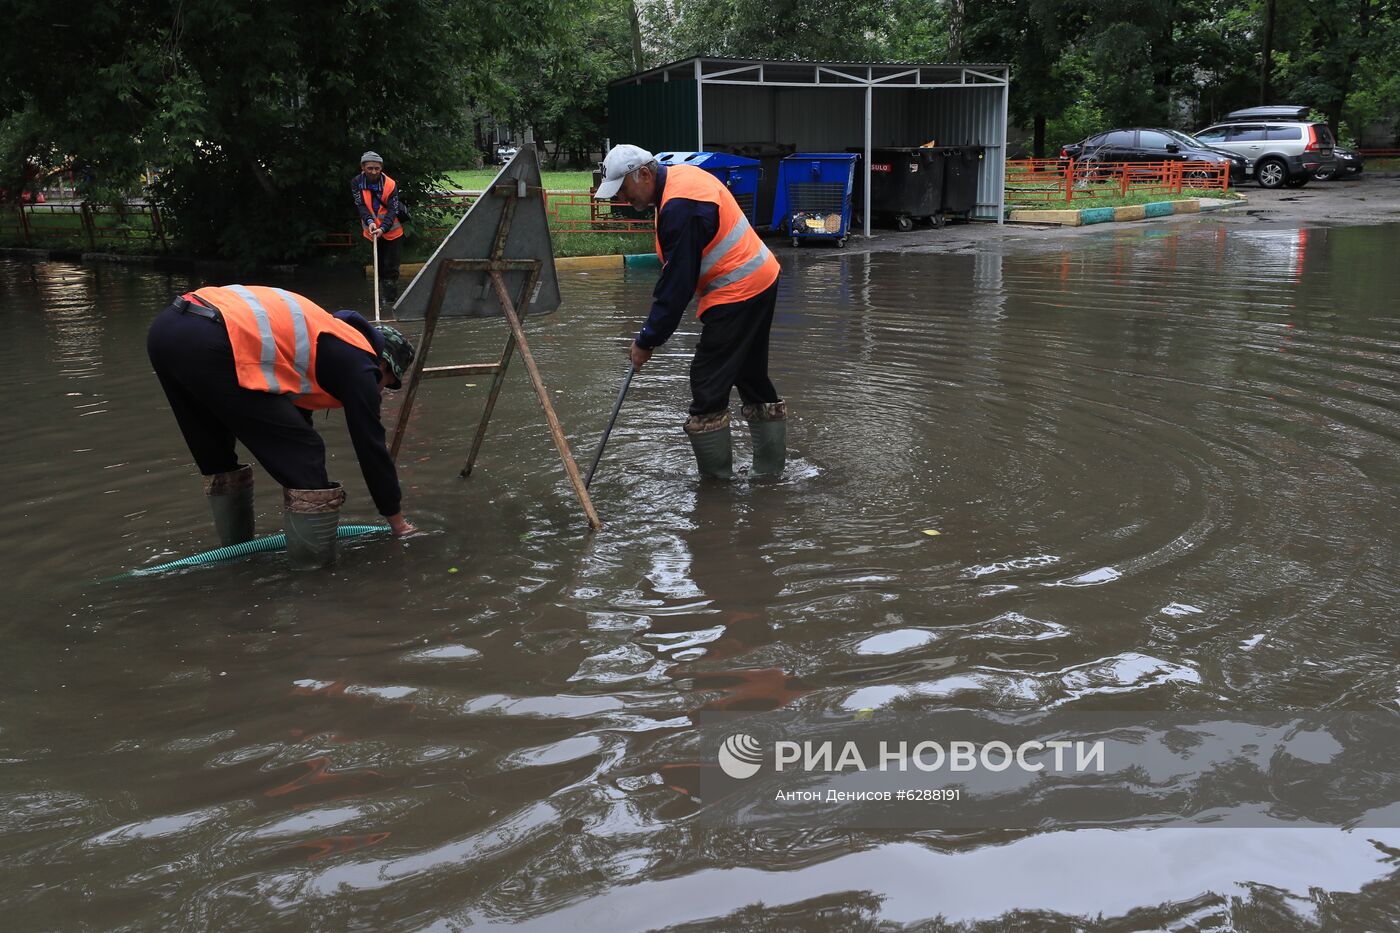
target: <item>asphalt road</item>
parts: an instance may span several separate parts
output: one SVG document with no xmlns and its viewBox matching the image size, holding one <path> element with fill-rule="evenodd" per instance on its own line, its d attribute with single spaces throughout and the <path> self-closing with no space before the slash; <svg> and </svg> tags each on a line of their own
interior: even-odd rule
<svg viewBox="0 0 1400 933">
<path fill-rule="evenodd" d="M 985 243 L 1027 239 L 1034 240 L 1099 235 L 1109 230 L 1133 228 L 1145 223 L 1220 223 L 1228 225 L 1275 224 L 1286 226 L 1311 225 L 1362 225 L 1400 222 L 1400 174 L 1363 173 L 1360 177 L 1326 182 L 1313 181 L 1302 189 L 1264 189 L 1250 183 L 1240 189 L 1248 200 L 1211 213 L 1177 215 L 1145 221 L 1075 227 L 1057 227 L 1008 224 L 951 224 L 940 229 L 917 228 L 908 233 L 876 228 L 869 241 L 854 235 L 844 249 L 859 252 L 959 252 L 976 250 Z M 780 255 L 793 248 L 770 241 Z M 805 246 L 797 248 L 811 252 L 826 246 Z"/>
</svg>

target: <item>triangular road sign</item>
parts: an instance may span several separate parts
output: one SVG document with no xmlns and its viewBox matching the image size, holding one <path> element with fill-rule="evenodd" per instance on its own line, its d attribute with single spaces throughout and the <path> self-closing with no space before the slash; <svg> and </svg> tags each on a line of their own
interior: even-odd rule
<svg viewBox="0 0 1400 933">
<path fill-rule="evenodd" d="M 394 317 L 399 320 L 420 320 L 426 318 L 440 266 L 445 260 L 484 260 L 494 255 L 503 260 L 541 260 L 538 281 L 528 306 L 518 309 L 522 317 L 550 313 L 560 305 L 560 296 L 543 196 L 526 197 L 521 188 L 539 191 L 542 187 L 538 158 L 534 146 L 527 145 L 506 165 L 439 246 L 394 305 Z M 504 313 L 486 272 L 470 274 L 456 274 L 447 278 L 440 313 L 441 317 L 493 317 Z M 506 231 L 503 251 L 495 254 L 496 241 L 508 198 L 491 195 L 502 185 L 521 191 Z M 501 273 L 509 295 L 519 295 L 528 274 L 522 270 Z"/>
</svg>

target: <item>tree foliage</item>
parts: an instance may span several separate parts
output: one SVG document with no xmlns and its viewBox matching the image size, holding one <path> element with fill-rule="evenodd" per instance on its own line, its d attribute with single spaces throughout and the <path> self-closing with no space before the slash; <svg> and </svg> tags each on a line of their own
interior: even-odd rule
<svg viewBox="0 0 1400 933">
<path fill-rule="evenodd" d="M 1374 121 L 1400 118 L 1400 0 L 1232 0 L 866 0 L 800 3 L 795 0 L 655 0 L 647 6 L 648 45 L 655 63 L 696 55 L 839 60 L 999 61 L 1013 65 L 1012 122 L 1034 129 L 1037 152 L 1111 125 L 1154 124 L 1195 129 L 1234 109 L 1259 103 L 1264 64 L 1264 26 L 1272 9 L 1268 103 L 1300 103 L 1318 108 L 1346 137 Z"/>
<path fill-rule="evenodd" d="M 502 56 L 498 72 L 505 77 L 491 109 L 513 126 L 530 126 L 536 139 L 551 144 L 546 156 L 557 162 L 579 164 L 587 160 L 586 153 L 598 146 L 605 131 L 608 82 L 632 72 L 631 4 L 608 0 L 578 0 L 570 7 L 570 21 L 561 28 L 549 31 L 509 56 Z"/>
<path fill-rule="evenodd" d="M 249 263 L 305 257 L 327 231 L 345 229 L 351 210 L 349 183 L 364 149 L 379 150 L 410 203 L 446 169 L 469 156 L 468 107 L 497 83 L 488 63 L 559 19 L 554 0 L 452 0 L 342 0 L 336 3 L 291 3 L 269 0 L 5 0 L 8 26 L 26 41 L 6 43 L 3 72 L 13 78 L 0 133 L 8 165 L 65 162 L 76 168 L 88 197 L 107 198 L 131 190 L 147 165 L 160 173 L 153 193 L 178 238 L 194 251 Z"/>
<path fill-rule="evenodd" d="M 1305 104 L 1321 111 L 1347 141 L 1375 123 L 1400 120 L 1400 0 L 762 0 L 328 0 L 296 3 L 268 0 L 0 0 L 11 38 L 0 51 L 10 88 L 0 101 L 0 187 L 13 193 L 40 171 L 73 169 L 87 198 L 112 199 L 135 190 L 148 166 L 160 175 L 152 191 L 170 227 L 195 252 L 253 263 L 313 256 L 326 232 L 354 225 L 347 185 L 363 149 L 379 150 L 410 204 L 446 171 L 476 158 L 472 123 L 484 114 L 532 130 L 563 161 L 581 162 L 604 140 L 606 84 L 635 70 L 638 47 L 647 67 L 696 55 L 839 61 L 1002 61 L 1013 66 L 1012 121 L 1029 129 L 1038 154 L 1107 126 L 1144 123 L 1195 129 L 1238 107 L 1264 102 Z"/>
</svg>

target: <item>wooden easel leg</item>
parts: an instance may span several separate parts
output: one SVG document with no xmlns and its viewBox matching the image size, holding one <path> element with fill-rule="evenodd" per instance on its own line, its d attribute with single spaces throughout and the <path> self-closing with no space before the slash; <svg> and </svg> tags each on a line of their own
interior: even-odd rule
<svg viewBox="0 0 1400 933">
<path fill-rule="evenodd" d="M 564 433 L 526 339 L 518 316 L 499 274 L 492 272 L 491 279 L 530 379 L 545 413 L 552 437 L 567 474 L 592 529 L 600 529 L 601 523 L 597 516 L 577 465 L 572 456 Z"/>
<path fill-rule="evenodd" d="M 501 389 L 507 368 L 516 347 L 515 331 L 508 331 L 506 344 L 501 355 L 479 426 L 467 459 L 459 475 L 463 478 L 469 478 L 478 454 L 483 444 L 488 424 Z M 535 262 L 533 271 L 525 277 L 517 307 L 526 307 L 538 280 L 540 263 Z M 507 229 L 513 212 L 513 202 L 508 204 L 501 222 Z M 504 240 L 499 230 L 493 255 L 498 254 L 503 247 Z M 494 288 L 499 278 L 499 273 L 489 273 Z M 504 295 L 504 284 L 502 279 L 498 285 Z"/>
<path fill-rule="evenodd" d="M 391 458 L 396 462 L 422 377 L 440 313 L 445 290 L 446 277 L 444 268 L 439 268 L 437 278 L 425 317 L 424 329 L 415 352 L 414 362 L 396 422 L 390 450 Z"/>
<path fill-rule="evenodd" d="M 473 441 L 468 457 L 460 473 L 461 478 L 469 477 L 486 435 L 487 427 L 504 381 L 507 368 L 515 349 L 516 341 L 513 331 L 508 337 L 492 382 L 481 420 Z"/>
</svg>

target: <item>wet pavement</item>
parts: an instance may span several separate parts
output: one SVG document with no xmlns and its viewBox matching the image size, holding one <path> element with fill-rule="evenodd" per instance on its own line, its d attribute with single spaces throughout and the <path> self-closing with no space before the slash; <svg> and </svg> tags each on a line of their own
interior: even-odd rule
<svg viewBox="0 0 1400 933">
<path fill-rule="evenodd" d="M 992 928 L 1387 929 L 1398 923 L 1400 830 L 1156 828 L 1058 819 L 1029 831 L 717 832 L 696 825 L 700 804 L 667 785 L 662 744 L 702 710 L 1391 710 L 1400 702 L 1394 632 L 1400 463 L 1400 226 L 1305 226 L 1213 215 L 1057 236 L 988 237 L 960 252 L 789 249 L 774 332 L 773 379 L 792 406 L 789 471 L 781 481 L 699 485 L 682 432 L 693 318 L 635 381 L 592 491 L 605 528 L 587 534 L 522 371 L 513 369 L 473 478 L 457 478 L 489 380 L 425 387 L 401 459 L 406 514 L 428 532 L 415 540 L 353 542 L 332 574 L 291 574 L 275 556 L 112 584 L 98 579 L 212 547 L 200 485 L 144 356 L 145 325 L 193 277 L 104 265 L 0 263 L 10 494 L 0 507 L 0 556 L 11 580 L 0 673 L 0 885 L 12 929 L 292 928 L 451 929 L 516 924 L 532 929 L 849 929 L 944 919 Z M 624 372 L 624 346 L 646 310 L 649 276 L 566 274 L 562 311 L 528 325 L 533 347 L 579 459 L 587 460 Z M 498 322 L 468 321 L 439 334 L 434 362 L 490 360 L 504 337 Z M 340 421 L 316 419 L 351 498 L 345 521 L 375 520 Z M 355 277 L 279 279 L 329 307 L 367 307 L 368 292 Z M 259 470 L 259 530 L 275 530 L 279 493 Z M 747 464 L 748 442 L 738 421 L 736 463 Z"/>
<path fill-rule="evenodd" d="M 1237 190 L 1246 196 L 1244 201 L 1204 217 L 1188 214 L 1117 224 L 1115 229 L 1143 226 L 1224 226 L 1230 228 L 1263 225 L 1296 226 L 1349 226 L 1400 223 L 1400 173 L 1364 173 L 1358 177 L 1323 182 L 1313 181 L 1303 188 L 1268 190 L 1249 183 Z M 883 252 L 961 252 L 992 247 L 1002 243 L 1103 236 L 1105 226 L 1069 227 L 1020 224 L 954 223 L 937 230 L 917 228 L 907 234 L 888 229 L 873 229 L 871 239 L 852 238 L 847 248 Z M 1082 202 L 1066 207 L 1093 207 Z M 785 255 L 790 247 L 778 250 Z"/>
</svg>

